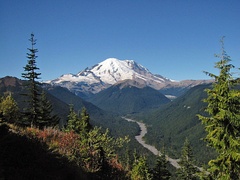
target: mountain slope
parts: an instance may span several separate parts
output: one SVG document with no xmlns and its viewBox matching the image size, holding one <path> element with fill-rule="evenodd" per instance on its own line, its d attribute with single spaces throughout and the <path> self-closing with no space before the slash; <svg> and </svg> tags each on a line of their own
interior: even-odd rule
<svg viewBox="0 0 240 180">
<path fill-rule="evenodd" d="M 157 89 L 162 85 L 163 85 L 167 82 L 172 82 L 172 81 L 159 75 L 154 75 L 147 69 L 141 65 L 132 60 L 120 60 L 113 58 L 109 58 L 102 62 L 93 66 L 92 68 L 87 68 L 75 75 L 73 74 L 66 74 L 54 80 L 47 82 L 55 85 L 59 85 L 65 87 L 69 89 L 73 92 L 77 94 L 83 94 L 81 93 L 89 94 L 93 93 L 94 94 L 99 92 L 104 89 L 105 89 L 118 82 L 129 79 L 137 81 L 142 84 Z"/>
<path fill-rule="evenodd" d="M 109 111 L 118 113 L 122 115 L 133 113 L 141 112 L 144 111 L 161 106 L 161 105 L 169 102 L 171 101 L 158 91 L 152 88 L 147 86 L 145 88 L 142 84 L 138 84 L 138 82 L 129 80 L 124 81 L 116 84 L 112 86 L 107 89 L 100 92 L 92 96 L 89 100 L 91 102 L 102 109 Z"/>
<path fill-rule="evenodd" d="M 116 116 L 116 114 L 108 113 L 101 109 L 88 102 L 86 102 L 65 88 L 59 87 L 54 87 L 48 84 L 44 84 L 43 87 L 47 92 L 47 96 L 52 104 L 54 109 L 54 113 L 60 116 L 66 123 L 67 116 L 69 113 L 69 104 L 73 104 L 75 108 L 76 112 L 82 108 L 82 107 L 86 107 L 88 112 L 90 116 L 90 121 L 92 125 L 101 126 L 103 131 L 108 128 L 110 133 L 114 137 L 119 137 L 128 136 L 131 140 L 129 144 L 128 143 L 128 148 L 132 150 L 137 148 L 139 152 L 146 155 L 152 159 L 154 159 L 152 154 L 150 153 L 135 140 L 134 136 L 139 132 L 139 126 L 135 123 L 130 123 L 124 120 L 120 117 Z M 24 107 L 23 98 L 20 94 L 24 92 L 24 88 L 20 85 L 25 81 L 9 76 L 4 78 L 0 78 L 0 96 L 2 96 L 6 91 L 11 92 L 14 98 L 17 102 L 21 110 Z M 1 168 L 0 169 L 0 178 L 1 176 Z M 120 153 L 125 153 L 124 151 Z M 1 166 L 1 162 L 0 165 Z"/>
<path fill-rule="evenodd" d="M 26 104 L 25 103 L 25 97 L 20 94 L 26 94 L 26 89 L 21 85 L 25 82 L 15 77 L 7 76 L 3 78 L 0 78 L 0 96 L 2 96 L 7 92 L 11 92 L 12 95 L 14 99 L 17 103 L 21 111 Z M 65 123 L 67 119 L 67 117 L 69 110 L 68 111 L 69 107 L 68 104 L 60 100 L 54 96 L 48 93 L 46 95 L 47 97 L 50 101 L 53 107 L 53 114 L 57 114 L 60 119 L 60 123 L 61 125 Z"/>
<path fill-rule="evenodd" d="M 145 138 L 147 142 L 153 144 L 160 149 L 164 146 L 170 155 L 170 156 L 174 156 L 179 157 L 185 138 L 187 137 L 191 143 L 193 147 L 194 154 L 197 160 L 201 163 L 206 163 L 215 153 L 211 149 L 206 147 L 206 143 L 201 139 L 206 136 L 203 126 L 199 120 L 196 115 L 199 114 L 205 114 L 204 109 L 207 105 L 201 101 L 207 96 L 203 89 L 210 87 L 209 83 L 208 85 L 201 85 L 191 88 L 187 93 L 161 108 L 148 114 L 141 115 L 136 118 L 139 119 L 144 120 L 144 122 L 148 124 L 148 132 Z"/>
<path fill-rule="evenodd" d="M 133 136 L 140 129 L 135 125 L 134 125 L 122 120 L 121 118 L 116 116 L 115 114 L 109 113 L 101 109 L 90 103 L 85 101 L 71 92 L 65 88 L 59 87 L 54 87 L 48 84 L 43 84 L 42 86 L 47 92 L 47 97 L 50 101 L 53 106 L 53 113 L 58 115 L 61 119 L 61 125 L 66 123 L 67 117 L 69 113 L 69 104 L 73 104 L 76 112 L 81 111 L 82 107 L 86 107 L 87 111 L 90 115 L 90 120 L 91 124 L 103 127 L 104 129 L 108 128 L 113 136 L 118 136 L 129 135 Z M 24 97 L 19 95 L 26 91 L 25 90 L 22 85 L 24 81 L 14 77 L 6 76 L 8 77 L 0 78 L 0 96 L 3 96 L 7 91 L 11 93 L 13 97 L 18 104 L 20 111 L 25 106 L 24 101 Z"/>
<path fill-rule="evenodd" d="M 93 125 L 100 126 L 104 129 L 109 129 L 112 135 L 115 137 L 132 134 L 128 132 L 136 133 L 138 130 L 137 125 L 133 125 L 128 123 L 128 122 L 122 120 L 121 117 L 116 116 L 115 114 L 109 113 L 101 109 L 89 102 L 84 101 L 84 100 L 72 93 L 68 90 L 65 88 L 48 86 L 50 87 L 45 87 L 50 94 L 54 96 L 58 99 L 69 105 L 69 104 L 73 104 L 76 112 L 80 112 L 83 107 L 85 107 L 90 116 L 90 123 Z M 67 110 L 68 112 L 69 108 L 68 106 Z"/>
<path fill-rule="evenodd" d="M 80 167 L 76 167 L 65 158 L 58 154 L 50 152 L 48 148 L 43 143 L 38 141 L 34 139 L 30 139 L 25 136 L 15 134 L 11 132 L 8 126 L 0 122 L 0 135 L 1 139 L 0 144 L 0 179 L 33 179 L 37 180 L 48 179 L 56 179 L 60 180 L 73 179 L 97 179 L 92 175 L 83 171 Z"/>
<path fill-rule="evenodd" d="M 159 90 L 161 93 L 168 96 L 168 95 L 178 97 L 182 96 L 182 95 L 192 88 L 199 85 L 200 85 L 208 84 L 214 81 L 212 80 L 182 80 L 184 81 L 176 82 L 171 82 L 167 84 Z"/>
</svg>

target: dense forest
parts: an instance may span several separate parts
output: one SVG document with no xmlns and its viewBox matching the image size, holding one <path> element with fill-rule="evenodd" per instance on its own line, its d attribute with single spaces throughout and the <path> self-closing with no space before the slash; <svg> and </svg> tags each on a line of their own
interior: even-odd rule
<svg viewBox="0 0 240 180">
<path fill-rule="evenodd" d="M 162 137 L 155 137 L 154 132 L 158 131 L 159 123 L 153 124 L 146 138 L 147 142 L 152 141 L 155 146 L 162 149 L 161 154 L 156 157 L 146 152 L 133 138 L 139 132 L 139 128 L 134 123 L 122 122 L 113 118 L 114 115 L 108 115 L 107 119 L 111 119 L 116 127 L 110 130 L 108 129 L 109 123 L 105 120 L 98 122 L 96 118 L 105 119 L 102 110 L 87 103 L 81 102 L 75 98 L 70 99 L 67 105 L 63 103 L 63 91 L 45 86 L 38 81 L 41 74 L 36 61 L 37 57 L 36 40 L 33 33 L 29 40 L 31 44 L 27 54 L 27 63 L 22 74 L 23 80 L 18 87 L 21 93 L 13 93 L 12 88 L 1 89 L 0 112 L 0 179 L 131 179 L 135 180 L 162 179 L 240 179 L 240 138 L 240 93 L 237 87 L 240 82 L 239 77 L 234 77 L 232 71 L 235 67 L 231 64 L 231 60 L 225 51 L 222 38 L 222 53 L 218 56 L 219 60 L 215 66 L 219 71 L 219 75 L 204 72 L 215 80 L 213 84 L 202 86 L 206 93 L 198 98 L 204 99 L 203 104 L 198 104 L 197 109 L 202 109 L 201 113 L 196 110 L 195 116 L 203 123 L 189 132 L 190 135 L 192 131 L 199 131 L 199 128 L 205 129 L 205 143 L 216 152 L 213 157 L 204 168 L 196 168 L 195 154 L 191 147 L 199 144 L 191 144 L 188 138 L 184 139 L 184 135 L 178 136 L 171 125 L 171 117 L 161 117 L 164 119 L 169 118 L 165 125 L 169 127 L 167 132 L 163 132 Z M 178 156 L 180 168 L 176 169 L 169 164 L 165 152 L 170 152 L 174 156 Z M 171 151 L 168 147 L 174 147 L 176 141 L 180 142 L 182 147 L 176 151 Z M 183 102 L 184 98 L 180 98 L 166 105 L 171 106 Z M 188 96 L 200 95 L 194 89 L 189 92 Z M 161 110 L 153 113 L 151 118 L 155 116 L 161 116 Z M 177 115 L 181 117 L 181 111 L 186 111 L 188 107 L 182 107 Z M 123 132 L 119 127 L 123 124 L 128 129 Z M 97 116 L 92 120 L 89 111 Z M 20 107 L 15 99 L 16 95 L 21 103 Z M 51 103 L 53 99 L 58 102 L 58 106 Z M 182 126 L 187 123 L 179 122 L 178 127 Z M 59 98 L 53 97 L 54 93 L 59 94 Z M 194 102 L 188 102 L 192 108 Z M 149 164 L 150 158 L 153 163 Z M 146 117 L 145 122 L 149 123 Z M 101 128 L 103 124 L 107 126 Z M 170 139 L 175 138 L 175 142 Z"/>
</svg>

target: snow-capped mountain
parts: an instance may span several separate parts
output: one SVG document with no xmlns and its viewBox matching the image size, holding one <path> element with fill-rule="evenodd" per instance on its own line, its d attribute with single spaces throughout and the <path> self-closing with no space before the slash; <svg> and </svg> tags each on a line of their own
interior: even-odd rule
<svg viewBox="0 0 240 180">
<path fill-rule="evenodd" d="M 149 86 L 155 89 L 159 89 L 167 83 L 173 82 L 172 81 L 159 75 L 154 75 L 146 68 L 132 60 L 119 60 L 115 58 L 109 58 L 98 64 L 90 68 L 87 68 L 77 74 L 66 74 L 56 79 L 48 82 L 54 85 L 59 85 L 67 88 L 73 92 L 77 94 L 81 93 L 85 94 L 92 93 L 94 94 L 99 92 L 102 90 L 107 88 L 112 85 L 121 81 L 128 80 L 133 80 L 146 86 Z"/>
</svg>

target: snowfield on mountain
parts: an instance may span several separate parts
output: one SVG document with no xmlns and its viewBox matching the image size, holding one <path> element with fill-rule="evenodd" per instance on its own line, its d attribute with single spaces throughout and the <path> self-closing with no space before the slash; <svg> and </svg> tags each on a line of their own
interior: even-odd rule
<svg viewBox="0 0 240 180">
<path fill-rule="evenodd" d="M 152 74 L 148 69 L 137 63 L 133 60 L 121 60 L 114 58 L 109 58 L 95 65 L 90 68 L 83 70 L 76 74 L 65 74 L 58 78 L 53 80 L 47 81 L 47 83 L 67 88 L 72 92 L 79 96 L 83 95 L 89 96 L 87 95 L 95 94 L 117 83 L 127 80 L 132 80 L 140 84 L 144 87 L 148 86 L 157 90 L 165 88 L 169 88 L 176 87 L 181 88 L 188 87 L 192 87 L 199 84 L 203 84 L 204 80 L 194 80 L 180 81 L 180 82 L 166 78 L 160 75 Z"/>
</svg>

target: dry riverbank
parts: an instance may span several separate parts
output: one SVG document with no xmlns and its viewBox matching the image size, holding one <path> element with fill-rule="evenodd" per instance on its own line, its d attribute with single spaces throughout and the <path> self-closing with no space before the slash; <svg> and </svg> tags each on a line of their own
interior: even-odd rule
<svg viewBox="0 0 240 180">
<path fill-rule="evenodd" d="M 140 122 L 127 118 L 124 117 L 122 118 L 130 122 L 134 122 L 138 124 L 140 128 L 140 134 L 136 136 L 135 137 L 135 138 L 142 146 L 146 148 L 150 151 L 155 155 L 161 155 L 161 152 L 157 150 L 154 146 L 147 144 L 145 142 L 143 139 L 143 138 L 146 134 L 147 132 L 147 128 L 145 124 L 141 122 Z M 180 167 L 178 163 L 178 160 L 177 159 L 173 159 L 167 156 L 168 161 L 176 168 L 179 168 Z"/>
</svg>

